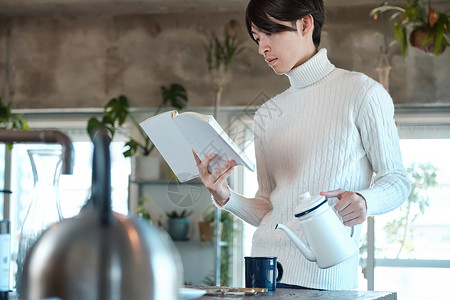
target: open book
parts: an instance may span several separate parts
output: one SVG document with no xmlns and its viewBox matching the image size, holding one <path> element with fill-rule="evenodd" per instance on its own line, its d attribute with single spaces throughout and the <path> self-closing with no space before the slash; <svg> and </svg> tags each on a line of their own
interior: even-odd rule
<svg viewBox="0 0 450 300">
<path fill-rule="evenodd" d="M 180 114 L 176 111 L 169 111 L 142 121 L 140 125 L 149 137 L 161 154 L 177 177 L 180 182 L 185 182 L 199 176 L 198 169 L 192 152 L 192 148 L 202 161 L 206 155 L 213 153 L 217 153 L 216 157 L 210 162 L 210 171 L 213 172 L 229 159 L 233 159 L 238 165 L 242 165 L 254 172 L 255 167 L 253 163 L 225 132 L 212 116 L 191 112 L 185 112 Z"/>
</svg>

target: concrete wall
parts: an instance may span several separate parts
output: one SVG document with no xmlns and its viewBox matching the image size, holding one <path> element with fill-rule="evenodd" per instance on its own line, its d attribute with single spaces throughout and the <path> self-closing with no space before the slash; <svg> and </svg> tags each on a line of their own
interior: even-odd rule
<svg viewBox="0 0 450 300">
<path fill-rule="evenodd" d="M 207 69 L 204 46 L 211 31 L 221 35 L 225 24 L 232 19 L 237 20 L 239 25 L 238 37 L 247 48 L 234 62 L 231 80 L 223 92 L 222 105 L 249 105 L 263 93 L 269 96 L 275 95 L 288 87 L 287 77 L 275 75 L 257 52 L 256 46 L 249 38 L 244 28 L 244 12 L 214 12 L 206 14 L 100 14 L 9 16 L 0 17 L 0 95 L 6 100 L 13 100 L 13 108 L 74 108 L 101 107 L 111 98 L 121 94 L 127 95 L 135 107 L 155 107 L 161 101 L 160 86 L 176 82 L 184 85 L 188 91 L 190 106 L 206 106 L 214 104 L 214 93 Z M 321 46 L 329 50 L 330 59 L 336 66 L 365 73 L 376 79 L 375 67 L 377 66 L 383 39 L 381 23 L 372 20 L 368 14 L 372 7 L 357 6 L 350 8 L 334 8 L 328 11 L 328 18 L 323 34 Z M 398 45 L 390 49 L 389 58 L 392 65 L 390 90 L 395 103 L 413 105 L 450 103 L 449 49 L 439 57 L 430 56 L 411 48 L 407 57 L 400 56 Z"/>
</svg>

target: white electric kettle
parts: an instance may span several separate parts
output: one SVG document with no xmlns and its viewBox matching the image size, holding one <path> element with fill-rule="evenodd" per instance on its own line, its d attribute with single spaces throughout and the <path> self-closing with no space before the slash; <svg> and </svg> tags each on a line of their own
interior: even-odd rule
<svg viewBox="0 0 450 300">
<path fill-rule="evenodd" d="M 285 225 L 277 224 L 275 228 L 283 230 L 294 243 L 305 257 L 312 262 L 317 262 L 317 265 L 322 269 L 334 266 L 344 261 L 354 255 L 358 248 L 352 237 L 353 229 L 351 235 L 336 214 L 328 204 L 328 199 L 319 195 L 311 197 L 310 193 L 307 192 L 300 195 L 300 202 L 295 211 L 295 215 L 299 220 L 302 231 L 304 232 L 305 242 L 298 237 L 289 229 Z"/>
</svg>

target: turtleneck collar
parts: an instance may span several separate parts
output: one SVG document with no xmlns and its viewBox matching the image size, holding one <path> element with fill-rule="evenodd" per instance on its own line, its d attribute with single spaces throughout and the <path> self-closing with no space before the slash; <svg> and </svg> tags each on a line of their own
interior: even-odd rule
<svg viewBox="0 0 450 300">
<path fill-rule="evenodd" d="M 314 56 L 304 63 L 288 72 L 285 75 L 289 78 L 291 86 L 298 88 L 303 88 L 312 84 L 320 80 L 330 73 L 335 67 L 328 59 L 327 54 L 327 50 L 323 48 L 318 51 Z"/>
</svg>

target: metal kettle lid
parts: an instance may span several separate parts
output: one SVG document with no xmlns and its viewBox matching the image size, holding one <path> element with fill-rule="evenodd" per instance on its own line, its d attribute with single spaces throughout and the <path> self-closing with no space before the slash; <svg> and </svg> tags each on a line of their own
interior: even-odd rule
<svg viewBox="0 0 450 300">
<path fill-rule="evenodd" d="M 295 217 L 301 217 L 310 213 L 314 211 L 323 205 L 328 202 L 328 200 L 325 196 L 317 195 L 311 196 L 309 192 L 305 192 L 299 196 L 300 203 L 298 205 L 295 210 Z"/>
</svg>

